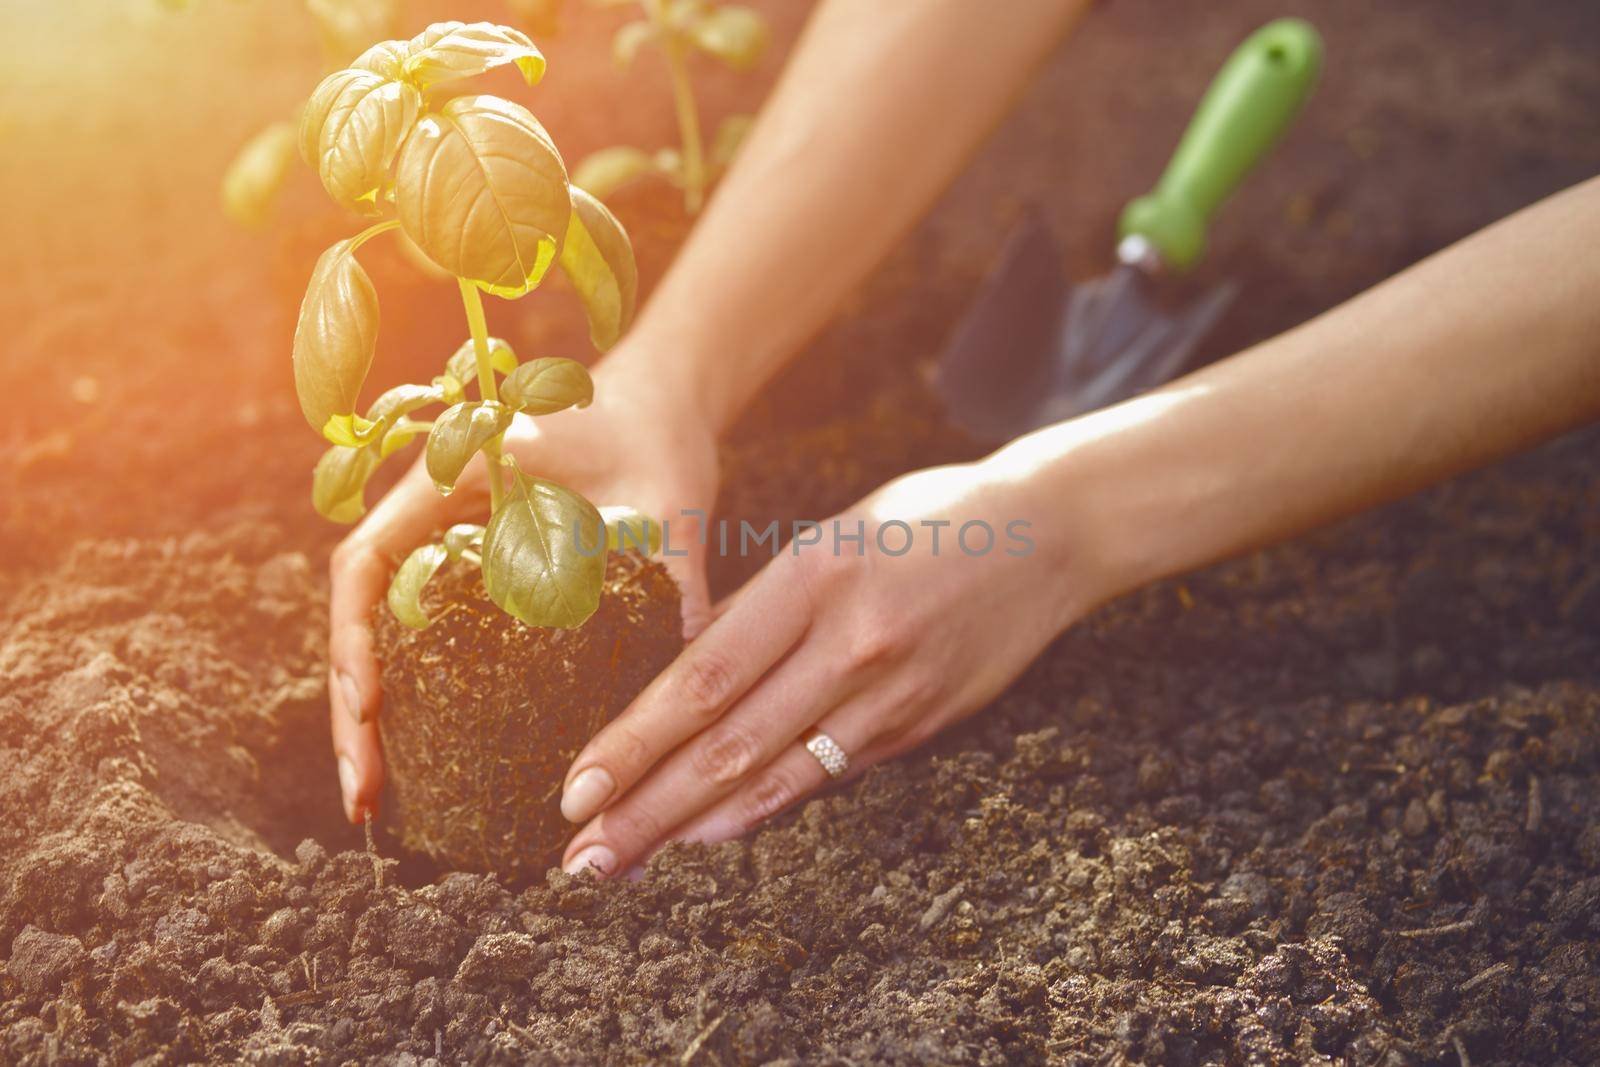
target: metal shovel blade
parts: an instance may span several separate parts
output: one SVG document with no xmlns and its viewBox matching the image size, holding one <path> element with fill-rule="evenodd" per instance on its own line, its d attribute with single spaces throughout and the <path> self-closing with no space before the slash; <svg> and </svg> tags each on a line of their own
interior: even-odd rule
<svg viewBox="0 0 1600 1067">
<path fill-rule="evenodd" d="M 1237 291 L 1233 284 L 1220 285 L 1176 310 L 1167 310 L 1159 299 L 1158 284 L 1139 268 L 1122 264 L 1105 277 L 1069 288 L 1063 280 L 1061 251 L 1040 217 L 1032 215 L 1012 234 L 999 262 L 938 360 L 935 386 L 953 419 L 978 441 L 997 445 L 1034 429 L 1135 396 L 1187 371 L 1197 346 L 1227 308 Z"/>
</svg>

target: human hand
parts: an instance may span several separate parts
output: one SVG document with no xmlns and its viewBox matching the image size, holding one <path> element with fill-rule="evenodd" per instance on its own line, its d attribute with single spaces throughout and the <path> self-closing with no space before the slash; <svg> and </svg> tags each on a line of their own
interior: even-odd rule
<svg viewBox="0 0 1600 1067">
<path fill-rule="evenodd" d="M 561 807 L 568 819 L 588 822 L 566 849 L 564 867 L 612 876 L 636 866 L 669 840 L 720 841 L 740 835 L 830 782 L 823 764 L 801 743 L 814 728 L 830 736 L 849 758 L 848 776 L 914 747 L 996 697 L 1056 635 L 1079 616 L 1082 605 L 1042 532 L 1029 526 L 1024 487 L 977 464 L 923 470 L 887 485 L 822 527 L 822 541 L 795 552 L 791 545 L 717 610 L 714 621 L 623 713 L 592 739 L 570 768 Z M 853 535 L 859 522 L 866 533 L 861 554 L 848 542 L 834 555 L 834 529 Z M 977 526 L 959 541 L 963 524 L 984 520 L 994 536 L 987 552 Z"/>
<path fill-rule="evenodd" d="M 594 369 L 595 399 L 590 407 L 532 419 L 520 415 L 505 436 L 503 449 L 527 471 L 577 490 L 599 506 L 626 505 L 661 519 L 676 518 L 683 509 L 711 510 L 717 490 L 717 458 L 712 426 L 686 397 L 619 361 L 621 349 Z M 414 547 L 454 522 L 484 521 L 489 509 L 488 471 L 480 455 L 447 498 L 436 491 L 421 458 L 335 549 L 330 565 L 329 687 L 332 735 L 345 813 L 353 824 L 375 809 L 383 778 L 377 722 L 381 701 L 379 670 L 372 648 L 372 612 L 384 597 L 392 569 Z M 682 590 L 685 636 L 692 637 L 710 620 L 703 547 L 690 537 L 687 555 L 663 558 Z"/>
</svg>

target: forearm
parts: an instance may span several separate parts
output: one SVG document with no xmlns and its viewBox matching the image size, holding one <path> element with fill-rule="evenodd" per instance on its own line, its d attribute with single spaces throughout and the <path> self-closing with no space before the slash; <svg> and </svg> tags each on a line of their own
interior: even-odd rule
<svg viewBox="0 0 1600 1067">
<path fill-rule="evenodd" d="M 995 477 L 1026 486 L 1076 576 L 1086 607 L 1144 583 L 1274 542 L 1514 452 L 1600 415 L 1600 259 L 1592 251 L 1600 237 L 1600 179 L 1535 204 L 1296 330 L 1141 398 L 1023 437 L 985 462 Z"/>
<path fill-rule="evenodd" d="M 1007 0 L 1002 14 L 991 0 L 823 0 L 741 154 L 616 358 L 656 364 L 690 390 L 719 431 L 797 349 L 820 329 L 952 179 L 983 137 L 1001 117 L 1088 0 Z"/>
</svg>

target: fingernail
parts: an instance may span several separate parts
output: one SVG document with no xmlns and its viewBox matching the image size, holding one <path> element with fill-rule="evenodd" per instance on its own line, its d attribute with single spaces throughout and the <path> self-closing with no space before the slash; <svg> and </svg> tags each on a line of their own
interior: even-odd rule
<svg viewBox="0 0 1600 1067">
<path fill-rule="evenodd" d="M 355 821 L 358 790 L 357 774 L 353 762 L 346 756 L 339 756 L 338 761 L 338 773 L 343 805 L 348 820 Z"/>
<path fill-rule="evenodd" d="M 576 875 L 586 871 L 592 871 L 603 877 L 608 876 L 615 867 L 617 862 L 615 854 L 604 845 L 591 845 L 580 851 L 563 867 L 566 873 Z"/>
<path fill-rule="evenodd" d="M 362 704 L 360 691 L 352 677 L 344 672 L 336 672 L 337 683 L 347 712 L 358 725 L 363 722 Z"/>
<path fill-rule="evenodd" d="M 610 797 L 615 789 L 615 780 L 603 767 L 589 767 L 577 775 L 564 792 L 561 802 L 561 811 L 564 818 L 575 823 L 581 823 L 592 817 Z"/>
</svg>

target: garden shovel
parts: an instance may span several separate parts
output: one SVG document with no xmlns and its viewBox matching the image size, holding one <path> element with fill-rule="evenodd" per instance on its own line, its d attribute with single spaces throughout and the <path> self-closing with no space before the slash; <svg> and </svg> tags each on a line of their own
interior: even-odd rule
<svg viewBox="0 0 1600 1067">
<path fill-rule="evenodd" d="M 1154 192 L 1130 202 L 1120 217 L 1116 268 L 1103 278 L 1065 287 L 1060 249 L 1036 212 L 1011 236 L 999 262 L 938 362 L 936 386 L 950 413 L 967 431 L 984 443 L 1002 443 L 1030 430 L 1136 395 L 1178 375 L 1231 301 L 1237 288 L 1226 282 L 1174 308 L 1169 288 L 1201 258 L 1208 226 L 1220 207 L 1287 129 L 1308 96 L 1321 66 L 1321 41 L 1314 28 L 1300 19 L 1279 19 L 1259 29 L 1234 52 L 1210 86 Z"/>
</svg>

